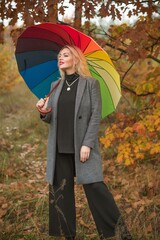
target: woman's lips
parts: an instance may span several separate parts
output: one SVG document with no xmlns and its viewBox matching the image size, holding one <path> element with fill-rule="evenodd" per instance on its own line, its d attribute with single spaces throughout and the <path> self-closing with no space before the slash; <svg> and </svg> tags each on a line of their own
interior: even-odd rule
<svg viewBox="0 0 160 240">
<path fill-rule="evenodd" d="M 60 65 L 64 64 L 64 62 L 59 62 L 59 66 Z"/>
</svg>

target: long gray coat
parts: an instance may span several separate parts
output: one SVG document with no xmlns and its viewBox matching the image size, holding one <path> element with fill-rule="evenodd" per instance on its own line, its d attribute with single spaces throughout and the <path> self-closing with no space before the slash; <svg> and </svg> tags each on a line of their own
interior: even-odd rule
<svg viewBox="0 0 160 240">
<path fill-rule="evenodd" d="M 102 162 L 99 150 L 98 136 L 98 132 L 101 118 L 101 97 L 99 85 L 99 82 L 93 78 L 89 77 L 79 77 L 75 106 L 74 127 L 74 133 L 75 155 L 76 183 L 79 184 L 87 184 L 95 182 L 103 181 L 102 166 Z M 54 91 L 51 95 L 49 101 L 48 105 L 52 107 L 52 112 L 46 115 L 42 120 L 46 122 L 50 123 L 49 135 L 48 139 L 47 162 L 47 169 L 46 178 L 49 183 L 53 184 L 55 164 L 56 158 L 56 143 L 57 121 L 57 104 L 58 100 L 64 81 L 62 80 L 59 85 Z M 80 149 L 82 145 L 91 147 L 90 158 L 84 163 L 80 162 Z"/>
</svg>

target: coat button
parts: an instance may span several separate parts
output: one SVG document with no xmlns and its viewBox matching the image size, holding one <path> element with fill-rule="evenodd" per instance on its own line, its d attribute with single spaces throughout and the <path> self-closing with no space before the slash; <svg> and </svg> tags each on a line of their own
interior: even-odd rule
<svg viewBox="0 0 160 240">
<path fill-rule="evenodd" d="M 82 116 L 79 116 L 79 119 L 82 119 Z"/>
</svg>

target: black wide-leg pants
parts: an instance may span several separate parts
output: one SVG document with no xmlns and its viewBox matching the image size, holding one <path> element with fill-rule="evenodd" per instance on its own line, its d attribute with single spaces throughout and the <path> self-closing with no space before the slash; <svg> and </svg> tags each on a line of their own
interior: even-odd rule
<svg viewBox="0 0 160 240">
<path fill-rule="evenodd" d="M 54 236 L 61 236 L 70 237 L 76 235 L 76 217 L 75 204 L 74 187 L 75 165 L 74 154 L 69 154 L 57 153 L 55 172 L 55 176 L 54 180 L 53 185 L 49 185 L 49 235 Z M 120 213 L 114 200 L 112 195 L 109 191 L 107 187 L 104 182 L 97 182 L 95 183 L 87 184 L 83 185 L 84 189 L 90 209 L 96 225 L 99 235 L 106 238 L 111 237 L 115 235 L 115 228 L 117 223 L 120 216 Z"/>
</svg>

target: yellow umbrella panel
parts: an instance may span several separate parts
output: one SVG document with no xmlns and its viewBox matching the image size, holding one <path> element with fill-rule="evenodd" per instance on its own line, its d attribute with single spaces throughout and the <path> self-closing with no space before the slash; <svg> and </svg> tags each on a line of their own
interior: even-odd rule
<svg viewBox="0 0 160 240">
<path fill-rule="evenodd" d="M 102 51 L 99 51 L 99 54 L 97 54 L 97 50 L 96 52 L 92 54 L 88 54 L 88 56 L 86 56 L 87 62 L 91 73 L 93 77 L 99 81 L 100 85 L 102 101 L 102 118 L 103 118 L 108 115 L 115 111 L 117 105 L 120 99 L 121 95 L 120 81 L 120 77 L 110 59 L 106 53 Z"/>
</svg>

